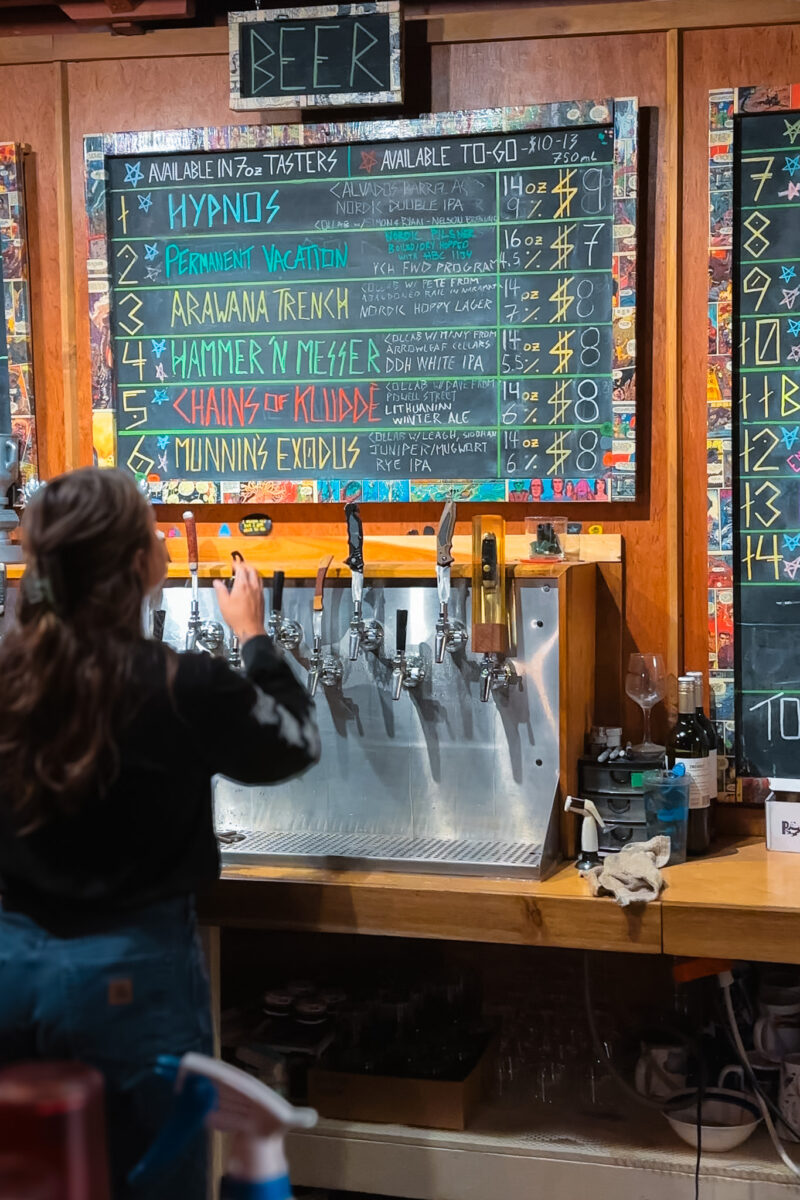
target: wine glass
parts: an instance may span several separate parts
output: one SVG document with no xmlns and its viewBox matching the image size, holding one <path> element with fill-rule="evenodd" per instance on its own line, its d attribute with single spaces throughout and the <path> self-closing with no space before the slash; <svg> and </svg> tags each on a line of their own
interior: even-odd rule
<svg viewBox="0 0 800 1200">
<path fill-rule="evenodd" d="M 660 752 L 665 748 L 652 742 L 650 731 L 650 717 L 652 708 L 663 699 L 666 693 L 666 678 L 663 658 L 658 654 L 632 653 L 629 659 L 625 687 L 627 696 L 643 710 L 643 741 L 632 749 L 639 755 L 648 755 Z"/>
</svg>

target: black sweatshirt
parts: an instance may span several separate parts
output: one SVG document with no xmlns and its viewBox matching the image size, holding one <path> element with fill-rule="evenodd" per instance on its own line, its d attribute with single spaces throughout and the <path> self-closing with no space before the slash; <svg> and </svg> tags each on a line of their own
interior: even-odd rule
<svg viewBox="0 0 800 1200">
<path fill-rule="evenodd" d="M 76 815 L 59 815 L 26 836 L 17 833 L 10 808 L 0 793 L 0 875 L 4 909 L 24 912 L 49 927 L 82 919 L 101 920 L 168 898 L 190 894 L 219 876 L 219 855 L 213 827 L 211 780 L 216 773 L 247 784 L 267 784 L 290 778 L 318 760 L 320 749 L 313 702 L 269 636 L 250 639 L 241 650 L 246 674 L 235 673 L 224 661 L 195 653 L 180 654 L 171 684 L 167 684 L 167 655 L 163 648 L 142 641 L 137 651 L 137 668 L 144 700 L 119 738 L 120 771 L 106 795 L 87 799 Z"/>
</svg>

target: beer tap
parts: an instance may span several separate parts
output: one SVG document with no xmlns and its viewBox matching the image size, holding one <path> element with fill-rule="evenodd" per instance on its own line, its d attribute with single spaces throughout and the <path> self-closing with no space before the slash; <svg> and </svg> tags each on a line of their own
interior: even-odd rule
<svg viewBox="0 0 800 1200">
<path fill-rule="evenodd" d="M 283 616 L 282 611 L 285 575 L 283 571 L 275 571 L 273 575 L 272 590 L 272 609 L 267 626 L 267 631 L 272 638 L 277 641 L 286 649 L 292 650 L 299 646 L 304 632 L 298 622 Z"/>
<path fill-rule="evenodd" d="M 437 532 L 437 560 L 436 564 L 437 586 L 439 601 L 439 613 L 435 633 L 435 663 L 443 663 L 445 651 L 454 654 L 464 647 L 467 641 L 467 632 L 465 626 L 459 621 L 449 619 L 448 612 L 451 590 L 452 541 L 455 522 L 455 501 L 449 500 L 443 509 Z"/>
<path fill-rule="evenodd" d="M 313 648 L 309 661 L 308 688 L 310 694 L 313 698 L 316 693 L 321 673 L 327 666 L 326 681 L 329 676 L 332 663 L 336 662 L 341 676 L 341 664 L 331 656 L 327 655 L 323 665 L 322 646 L 322 623 L 324 607 L 324 588 L 327 573 L 333 558 L 331 554 L 321 560 L 318 569 L 313 600 L 312 618 Z M 329 657 L 332 662 L 328 662 Z"/>
<path fill-rule="evenodd" d="M 351 502 L 345 505 L 345 512 L 347 523 L 349 553 L 345 563 L 351 570 L 352 578 L 351 587 L 352 591 L 353 609 L 349 630 L 349 661 L 357 661 L 361 647 L 374 651 L 378 650 L 381 644 L 383 632 L 379 623 L 372 619 L 364 621 L 362 613 L 363 585 L 364 581 L 363 528 L 358 503 Z"/>
<path fill-rule="evenodd" d="M 408 610 L 400 609 L 397 613 L 396 642 L 396 653 L 393 661 L 392 684 L 392 694 L 394 702 L 399 700 L 403 689 L 410 690 L 420 685 L 425 677 L 425 668 L 423 659 L 418 655 L 406 655 Z"/>
<path fill-rule="evenodd" d="M 480 700 L 486 704 L 493 691 L 506 690 L 515 675 L 512 664 L 506 658 L 509 648 L 504 549 L 504 523 L 501 518 L 479 517 L 473 519 L 473 585 L 472 608 L 473 619 L 472 646 L 476 652 L 482 652 L 480 679 Z"/>
<path fill-rule="evenodd" d="M 188 566 L 191 578 L 191 586 L 192 594 L 189 623 L 187 631 L 185 647 L 187 651 L 196 651 L 200 625 L 199 595 L 198 575 L 199 561 L 196 525 L 194 514 L 190 509 L 183 513 L 187 542 Z"/>
<path fill-rule="evenodd" d="M 228 652 L 228 662 L 231 667 L 238 670 L 241 666 L 241 659 L 240 642 L 238 637 L 231 629 L 231 637 Z M 232 573 L 228 580 L 225 581 L 228 592 L 232 590 L 234 582 L 237 564 L 244 562 L 242 554 L 238 551 L 233 551 L 231 555 L 232 563 Z"/>
<path fill-rule="evenodd" d="M 200 616 L 198 575 L 199 563 L 198 544 L 195 517 L 190 509 L 182 513 L 187 536 L 188 564 L 191 577 L 192 595 L 189 621 L 186 639 L 186 650 L 203 652 L 213 656 L 220 656 L 224 650 L 225 640 L 224 630 L 220 623 L 212 620 L 201 621 Z"/>
</svg>

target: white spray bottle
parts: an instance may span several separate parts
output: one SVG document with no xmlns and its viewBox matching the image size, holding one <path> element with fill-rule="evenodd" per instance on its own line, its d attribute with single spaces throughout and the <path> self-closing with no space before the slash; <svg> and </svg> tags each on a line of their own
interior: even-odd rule
<svg viewBox="0 0 800 1200">
<path fill-rule="evenodd" d="M 176 1098 L 171 1116 L 155 1143 L 129 1177 L 130 1186 L 142 1188 L 142 1196 L 146 1195 L 146 1185 L 177 1157 L 202 1128 L 233 1134 L 232 1144 L 220 1192 L 220 1200 L 291 1200 L 291 1189 L 285 1152 L 285 1135 L 293 1129 L 307 1129 L 316 1124 L 317 1114 L 313 1109 L 295 1107 L 246 1072 L 215 1059 L 190 1052 L 179 1059 L 163 1057 L 159 1061 L 158 1073 L 174 1078 Z"/>
</svg>

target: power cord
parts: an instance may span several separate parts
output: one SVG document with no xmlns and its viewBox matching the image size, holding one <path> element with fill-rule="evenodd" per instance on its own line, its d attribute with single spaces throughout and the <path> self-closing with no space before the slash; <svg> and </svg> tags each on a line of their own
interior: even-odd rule
<svg viewBox="0 0 800 1200">
<path fill-rule="evenodd" d="M 718 977 L 731 1034 L 736 1051 L 763 1116 L 770 1138 L 779 1157 L 792 1174 L 800 1179 L 800 1167 L 790 1158 L 779 1139 L 770 1112 L 770 1107 L 774 1107 L 765 1095 L 756 1078 L 744 1047 L 736 1019 L 731 996 L 731 990 L 734 980 L 731 971 L 720 972 Z M 781 1116 L 783 1123 L 798 1137 L 797 1131 Z"/>
</svg>

